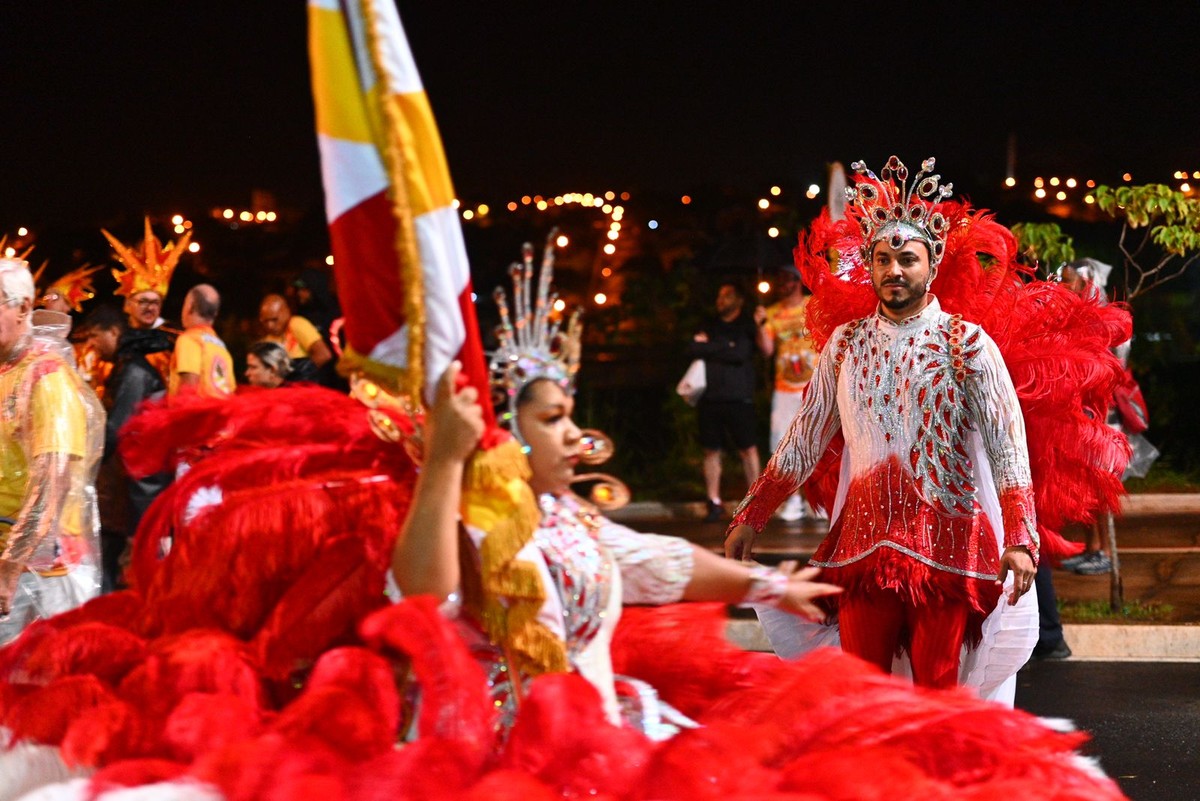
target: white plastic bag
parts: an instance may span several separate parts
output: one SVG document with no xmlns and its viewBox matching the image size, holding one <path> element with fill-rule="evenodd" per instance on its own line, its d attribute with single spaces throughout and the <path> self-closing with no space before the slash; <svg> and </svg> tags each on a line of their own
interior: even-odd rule
<svg viewBox="0 0 1200 801">
<path fill-rule="evenodd" d="M 676 391 L 683 399 L 687 403 L 692 406 L 697 405 L 706 388 L 706 367 L 703 359 L 696 359 L 690 365 L 676 387 Z"/>
</svg>

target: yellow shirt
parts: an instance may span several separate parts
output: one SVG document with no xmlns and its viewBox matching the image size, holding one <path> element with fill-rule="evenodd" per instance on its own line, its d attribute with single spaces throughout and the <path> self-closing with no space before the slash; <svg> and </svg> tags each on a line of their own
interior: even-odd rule
<svg viewBox="0 0 1200 801">
<path fill-rule="evenodd" d="M 817 356 L 806 326 L 806 314 L 809 297 L 805 296 L 799 305 L 786 307 L 779 303 L 768 307 L 766 326 L 775 340 L 775 390 L 782 392 L 799 392 L 807 385 L 812 376 Z"/>
<path fill-rule="evenodd" d="M 85 469 L 87 421 L 85 408 L 79 396 L 79 386 L 82 382 L 75 371 L 56 354 L 36 351 L 36 344 L 15 364 L 0 372 L 0 517 L 16 518 L 23 503 L 29 479 L 29 465 L 38 456 L 55 452 L 77 458 L 71 460 L 71 471 Z M 79 534 L 82 497 L 72 491 L 60 520 L 60 534 Z M 0 548 L 6 538 L 6 532 L 0 536 Z"/>
<path fill-rule="evenodd" d="M 199 383 L 196 388 L 198 394 L 203 397 L 224 398 L 233 394 L 236 385 L 232 357 L 223 342 L 210 326 L 196 326 L 185 330 L 177 339 L 172 357 L 168 385 L 168 396 L 175 396 L 180 390 L 180 373 L 190 373 L 199 377 Z"/>
<path fill-rule="evenodd" d="M 286 350 L 289 358 L 308 358 L 312 347 L 317 341 L 323 339 L 314 325 L 304 317 L 293 315 L 289 320 L 285 333 L 282 337 L 266 337 L 266 341 L 272 341 L 282 345 Z"/>
</svg>

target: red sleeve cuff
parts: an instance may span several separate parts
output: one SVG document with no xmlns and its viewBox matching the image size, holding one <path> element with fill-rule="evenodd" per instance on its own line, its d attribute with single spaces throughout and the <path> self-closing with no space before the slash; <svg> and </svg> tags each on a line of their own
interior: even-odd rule
<svg viewBox="0 0 1200 801">
<path fill-rule="evenodd" d="M 735 512 L 729 529 L 739 525 L 748 525 L 757 532 L 761 532 L 775 511 L 798 487 L 790 481 L 772 476 L 765 472 L 755 482 Z"/>
<path fill-rule="evenodd" d="M 1027 547 L 1036 565 L 1039 558 L 1040 545 L 1037 531 L 1034 498 L 1032 488 L 1026 486 L 1008 489 L 1001 493 L 999 500 L 1001 508 L 1005 547 Z"/>
</svg>

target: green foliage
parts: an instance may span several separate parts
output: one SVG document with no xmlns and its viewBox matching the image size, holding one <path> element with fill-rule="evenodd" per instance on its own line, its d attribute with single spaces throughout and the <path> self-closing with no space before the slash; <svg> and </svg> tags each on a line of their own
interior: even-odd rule
<svg viewBox="0 0 1200 801">
<path fill-rule="evenodd" d="M 1112 217 L 1124 221 L 1119 244 L 1127 266 L 1126 299 L 1131 299 L 1182 274 L 1200 254 L 1200 199 L 1191 198 L 1181 192 L 1163 184 L 1149 184 L 1141 186 L 1097 187 L 1095 194 L 1098 207 Z M 1139 242 L 1129 242 L 1131 232 L 1146 229 Z"/>
<path fill-rule="evenodd" d="M 1143 478 L 1131 477 L 1125 481 L 1126 490 L 1131 494 L 1144 493 L 1191 493 L 1200 492 L 1200 475 L 1197 471 L 1179 470 L 1159 459 L 1151 468 L 1147 476 Z"/>
<path fill-rule="evenodd" d="M 1131 228 L 1140 228 L 1155 224 L 1170 227 L 1182 227 L 1194 231 L 1200 223 L 1200 200 L 1189 198 L 1183 193 L 1163 184 L 1150 184 L 1142 186 L 1098 187 L 1095 193 L 1097 203 L 1100 209 L 1116 219 L 1123 217 Z"/>
<path fill-rule="evenodd" d="M 1059 600 L 1058 604 L 1061 620 L 1066 623 L 1097 623 L 1166 622 L 1173 619 L 1175 611 L 1173 605 L 1157 602 L 1145 602 L 1134 600 L 1124 603 L 1119 611 L 1114 612 L 1107 600 L 1082 601 L 1078 602 Z"/>
<path fill-rule="evenodd" d="M 1019 256 L 1024 262 L 1037 269 L 1039 277 L 1046 277 L 1063 264 L 1074 261 L 1076 256 L 1072 238 L 1064 233 L 1057 223 L 1018 223 L 1012 226 L 1012 230 L 1018 241 Z"/>
</svg>

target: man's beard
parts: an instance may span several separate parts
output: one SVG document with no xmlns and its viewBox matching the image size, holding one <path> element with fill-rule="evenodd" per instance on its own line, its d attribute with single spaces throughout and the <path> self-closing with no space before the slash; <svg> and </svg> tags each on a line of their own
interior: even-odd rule
<svg viewBox="0 0 1200 801">
<path fill-rule="evenodd" d="M 898 310 L 903 309 L 918 301 L 926 295 L 928 288 L 926 284 L 910 284 L 906 282 L 891 282 L 881 285 L 877 292 L 877 296 L 883 306 L 891 310 Z M 908 296 L 885 297 L 884 292 L 888 286 L 899 286 L 908 290 Z"/>
</svg>

